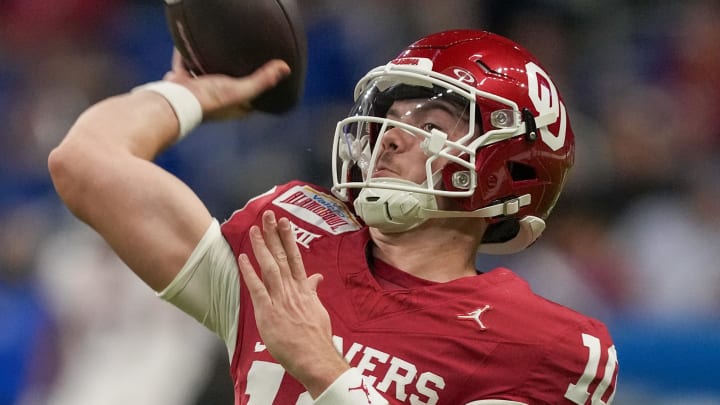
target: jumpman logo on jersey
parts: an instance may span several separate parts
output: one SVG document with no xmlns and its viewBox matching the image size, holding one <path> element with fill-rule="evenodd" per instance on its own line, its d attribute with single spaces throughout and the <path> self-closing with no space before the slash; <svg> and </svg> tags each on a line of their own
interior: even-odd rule
<svg viewBox="0 0 720 405">
<path fill-rule="evenodd" d="M 360 390 L 365 394 L 368 404 L 372 404 L 371 400 L 370 399 L 370 393 L 367 387 L 363 381 L 361 381 L 359 386 L 351 388 L 348 388 L 348 391 L 351 391 Z"/>
<path fill-rule="evenodd" d="M 457 315 L 457 319 L 468 319 L 473 320 L 479 325 L 482 330 L 486 330 L 487 328 L 483 323 L 480 318 L 483 313 L 491 308 L 489 304 L 486 304 L 483 308 L 479 308 L 471 312 L 466 315 Z"/>
</svg>

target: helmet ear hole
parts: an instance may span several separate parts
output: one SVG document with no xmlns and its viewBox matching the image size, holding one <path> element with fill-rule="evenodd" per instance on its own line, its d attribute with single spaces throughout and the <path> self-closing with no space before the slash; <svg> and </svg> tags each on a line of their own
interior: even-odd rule
<svg viewBox="0 0 720 405">
<path fill-rule="evenodd" d="M 499 222 L 489 224 L 489 225 L 484 234 L 481 243 L 501 243 L 506 242 L 514 238 L 518 234 L 520 227 L 518 219 L 514 218 L 509 218 Z"/>
<path fill-rule="evenodd" d="M 509 161 L 507 164 L 508 170 L 510 174 L 513 181 L 517 181 L 532 180 L 537 179 L 537 174 L 535 170 L 532 166 L 518 162 Z"/>
</svg>

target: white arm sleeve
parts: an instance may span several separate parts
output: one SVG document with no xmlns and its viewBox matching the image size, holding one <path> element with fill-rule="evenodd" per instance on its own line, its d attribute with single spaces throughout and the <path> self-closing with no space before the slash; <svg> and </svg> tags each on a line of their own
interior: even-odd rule
<svg viewBox="0 0 720 405">
<path fill-rule="evenodd" d="M 222 235 L 218 221 L 214 219 L 210 226 L 179 273 L 163 291 L 159 292 L 158 296 L 174 305 L 194 318 L 223 339 L 227 347 L 231 360 L 235 349 L 239 308 L 239 275 L 235 257 L 229 245 Z M 388 401 L 381 396 L 371 385 L 364 381 L 363 375 L 356 368 L 350 368 L 333 382 L 314 402 L 315 405 L 356 404 L 369 405 L 387 405 Z"/>
<path fill-rule="evenodd" d="M 222 338 L 225 343 L 231 359 L 235 348 L 239 309 L 239 277 L 237 264 L 233 253 L 229 245 L 221 233 L 218 221 L 214 218 L 208 229 L 178 274 L 164 290 L 158 293 L 159 297 L 171 303 L 194 318 Z"/>
</svg>

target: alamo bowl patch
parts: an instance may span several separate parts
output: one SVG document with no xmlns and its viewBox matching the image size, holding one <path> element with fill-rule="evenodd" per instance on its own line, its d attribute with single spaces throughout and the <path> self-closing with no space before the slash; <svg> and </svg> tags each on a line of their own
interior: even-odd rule
<svg viewBox="0 0 720 405">
<path fill-rule="evenodd" d="M 327 194 L 318 191 L 308 186 L 300 186 L 298 185 L 291 188 L 275 199 L 272 203 L 306 222 L 316 226 L 330 233 L 335 235 L 360 229 L 361 225 L 354 216 L 341 201 Z"/>
</svg>

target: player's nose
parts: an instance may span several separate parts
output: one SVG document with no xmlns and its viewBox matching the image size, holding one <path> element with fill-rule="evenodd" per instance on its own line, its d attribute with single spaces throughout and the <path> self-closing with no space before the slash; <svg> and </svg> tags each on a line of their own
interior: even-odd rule
<svg viewBox="0 0 720 405">
<path fill-rule="evenodd" d="M 416 143 L 416 136 L 410 132 L 400 127 L 389 127 L 383 135 L 381 140 L 381 144 L 384 151 L 401 152 L 406 150 Z"/>
</svg>

